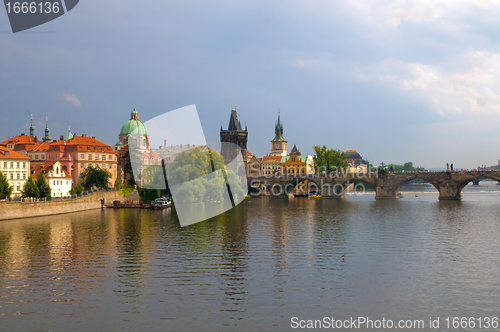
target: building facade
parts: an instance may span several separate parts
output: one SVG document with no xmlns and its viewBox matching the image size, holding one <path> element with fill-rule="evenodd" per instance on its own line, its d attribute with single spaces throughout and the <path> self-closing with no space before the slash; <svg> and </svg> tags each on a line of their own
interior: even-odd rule
<svg viewBox="0 0 500 332">
<path fill-rule="evenodd" d="M 291 153 L 289 156 L 282 157 L 282 168 L 285 175 L 295 176 L 298 175 L 303 175 L 314 174 L 314 165 L 313 156 L 307 155 L 300 155 Z"/>
<path fill-rule="evenodd" d="M 59 140 L 51 140 L 49 133 L 48 122 L 46 118 L 45 136 L 40 141 L 34 134 L 34 129 L 32 124 L 30 128 L 30 135 L 21 134 L 8 139 L 0 143 L 0 147 L 4 147 L 9 148 L 28 157 L 31 161 L 30 166 L 33 170 L 30 169 L 30 174 L 34 174 L 38 168 L 45 169 L 57 161 L 61 164 L 61 170 L 71 177 L 71 181 L 73 185 L 82 182 L 80 175 L 87 166 L 99 167 L 107 170 L 111 174 L 110 183 L 112 187 L 118 175 L 117 168 L 118 154 L 112 147 L 84 134 L 79 136 L 70 132 L 70 128 L 65 136 L 60 136 Z"/>
<path fill-rule="evenodd" d="M 10 149 L 0 146 L 0 170 L 7 179 L 8 183 L 12 188 L 12 196 L 20 196 L 25 185 L 26 181 L 30 174 L 30 158 L 20 153 Z"/>
</svg>

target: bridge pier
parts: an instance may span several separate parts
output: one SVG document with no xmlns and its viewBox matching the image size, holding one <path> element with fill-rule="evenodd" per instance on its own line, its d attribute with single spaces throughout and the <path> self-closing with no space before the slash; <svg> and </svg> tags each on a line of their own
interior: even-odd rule
<svg viewBox="0 0 500 332">
<path fill-rule="evenodd" d="M 399 198 L 396 193 L 396 190 L 393 188 L 392 187 L 388 188 L 384 188 L 384 186 L 380 186 L 382 187 L 376 187 L 376 192 L 375 199 L 378 200 L 396 200 Z"/>
<path fill-rule="evenodd" d="M 321 198 L 324 199 L 340 199 L 345 198 L 345 189 L 343 185 L 339 183 L 333 185 L 330 183 L 326 183 L 328 184 L 323 184 L 321 188 Z"/>
<path fill-rule="evenodd" d="M 439 184 L 437 190 L 438 188 L 439 194 L 439 200 L 460 200 L 462 199 L 461 192 L 458 187 L 458 186 L 454 181 L 448 180 Z"/>
<path fill-rule="evenodd" d="M 273 183 L 269 188 L 269 190 L 270 198 L 281 199 L 287 199 L 292 198 L 294 197 L 293 192 L 294 186 L 288 183 L 288 184 L 284 183 L 280 183 L 276 182 L 278 183 Z"/>
</svg>

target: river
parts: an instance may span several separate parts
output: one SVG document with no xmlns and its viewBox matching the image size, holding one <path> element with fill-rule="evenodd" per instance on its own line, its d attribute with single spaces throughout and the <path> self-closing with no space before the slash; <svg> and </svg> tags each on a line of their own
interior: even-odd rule
<svg viewBox="0 0 500 332">
<path fill-rule="evenodd" d="M 0 222 L 0 323 L 4 331 L 290 331 L 294 321 L 322 320 L 326 317 L 345 320 L 355 317 L 367 317 L 373 320 L 424 320 L 424 330 L 429 329 L 429 318 L 440 318 L 440 330 L 446 330 L 446 317 L 498 317 L 500 298 L 500 192 L 494 182 L 482 181 L 479 186 L 466 186 L 462 201 L 437 201 L 438 194 L 431 189 L 404 192 L 404 198 L 397 201 L 376 201 L 371 193 L 348 195 L 342 200 L 296 198 L 288 200 L 261 198 L 248 199 L 231 211 L 201 223 L 181 228 L 173 210 L 98 210 L 53 216 L 4 221 Z"/>
</svg>

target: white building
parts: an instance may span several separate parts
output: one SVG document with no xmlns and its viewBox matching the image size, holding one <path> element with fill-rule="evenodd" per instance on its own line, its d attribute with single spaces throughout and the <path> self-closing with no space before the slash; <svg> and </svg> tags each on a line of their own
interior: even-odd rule
<svg viewBox="0 0 500 332">
<path fill-rule="evenodd" d="M 2 146 L 0 146 L 0 170 L 7 179 L 12 188 L 12 196 L 20 196 L 23 189 L 26 181 L 29 176 L 30 172 L 30 158 L 18 152 L 9 149 Z"/>
<path fill-rule="evenodd" d="M 51 189 L 51 197 L 65 197 L 70 195 L 70 191 L 72 187 L 72 180 L 71 176 L 67 175 L 65 171 L 61 171 L 61 164 L 58 160 L 52 164 L 52 170 L 48 170 L 48 174 L 46 177 L 48 182 Z"/>
</svg>

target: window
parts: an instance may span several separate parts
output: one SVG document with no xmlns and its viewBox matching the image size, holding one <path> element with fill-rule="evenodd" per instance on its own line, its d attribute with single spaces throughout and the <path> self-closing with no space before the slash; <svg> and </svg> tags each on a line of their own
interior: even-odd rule
<svg viewBox="0 0 500 332">
<path fill-rule="evenodd" d="M 22 168 L 25 169 L 26 167 L 26 162 L 23 162 Z"/>
<path fill-rule="evenodd" d="M 42 160 L 45 160 L 45 154 L 42 154 L 41 157 Z"/>
<path fill-rule="evenodd" d="M 11 180 L 14 179 L 14 174 L 12 173 L 11 172 L 10 177 Z"/>
<path fill-rule="evenodd" d="M 85 163 L 80 163 L 80 167 L 83 168 L 85 168 Z"/>
<path fill-rule="evenodd" d="M 85 159 L 85 154 L 80 154 L 80 159 Z"/>
<path fill-rule="evenodd" d="M 38 160 L 38 154 L 37 156 L 36 154 L 34 159 L 37 160 Z"/>
<path fill-rule="evenodd" d="M 106 155 L 102 155 L 102 160 L 105 161 L 106 159 Z"/>
<path fill-rule="evenodd" d="M 112 165 L 110 163 L 109 165 L 109 169 L 112 169 Z"/>
<path fill-rule="evenodd" d="M 95 156 L 95 160 L 99 160 L 99 155 L 96 154 Z"/>
<path fill-rule="evenodd" d="M 20 186 L 17 186 L 17 192 L 20 192 Z"/>
<path fill-rule="evenodd" d="M 106 167 L 106 165 L 104 164 L 102 164 L 102 168 L 105 169 Z"/>
<path fill-rule="evenodd" d="M 7 166 L 7 162 L 4 162 L 4 167 L 6 170 Z"/>
<path fill-rule="evenodd" d="M 18 168 L 19 170 L 20 166 L 20 162 L 17 162 L 16 164 L 16 168 Z"/>
<path fill-rule="evenodd" d="M 23 179 L 26 179 L 26 173 L 23 173 Z"/>
<path fill-rule="evenodd" d="M 108 159 L 111 160 L 112 160 L 112 155 L 108 155 Z"/>
<path fill-rule="evenodd" d="M 94 167 L 99 168 L 99 165 L 97 164 L 94 165 L 96 166 Z"/>
<path fill-rule="evenodd" d="M 14 168 L 14 163 L 12 162 L 10 162 L 10 167 L 11 169 Z"/>
<path fill-rule="evenodd" d="M 18 172 L 17 177 L 17 179 L 20 179 L 20 174 Z"/>
<path fill-rule="evenodd" d="M 92 154 L 89 154 L 88 156 L 88 160 L 92 160 Z"/>
</svg>

